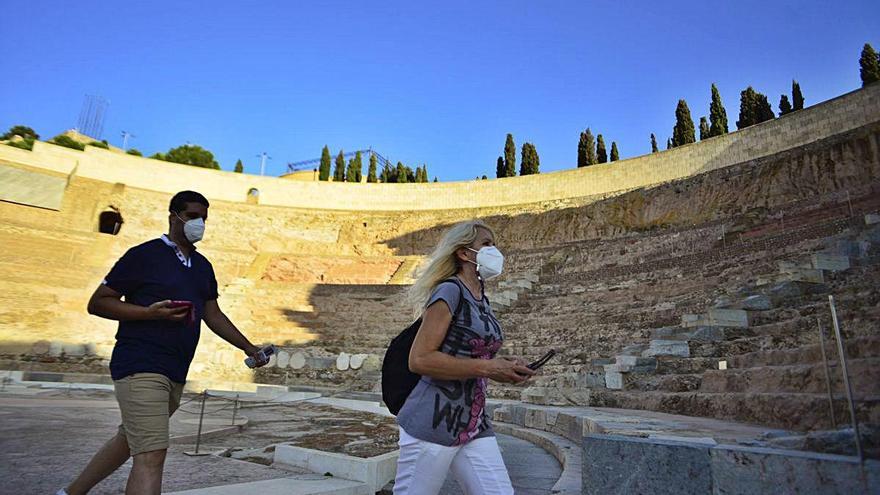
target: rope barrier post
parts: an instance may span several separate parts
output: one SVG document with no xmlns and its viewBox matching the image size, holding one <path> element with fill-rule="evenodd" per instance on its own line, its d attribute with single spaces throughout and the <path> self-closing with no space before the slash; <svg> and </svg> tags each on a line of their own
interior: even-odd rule
<svg viewBox="0 0 880 495">
<path fill-rule="evenodd" d="M 830 415 L 832 426 L 833 429 L 837 429 L 837 423 L 834 409 L 832 388 L 830 372 L 824 342 L 824 332 L 822 327 L 820 318 L 817 315 L 817 322 L 819 333 L 819 337 L 820 347 L 824 368 Z"/>
<path fill-rule="evenodd" d="M 197 455 L 199 454 L 200 440 L 202 430 L 204 414 L 206 400 L 207 394 L 205 389 L 202 393 L 201 409 L 200 412 L 198 430 L 197 434 L 195 450 L 195 454 Z"/>
<path fill-rule="evenodd" d="M 864 466 L 864 457 L 855 409 L 851 384 L 849 380 L 847 363 L 834 301 L 833 295 L 829 295 L 829 301 L 834 329 L 837 340 L 837 345 L 846 389 L 854 435 L 857 452 L 861 465 Z"/>
<path fill-rule="evenodd" d="M 234 427 L 236 418 L 238 406 L 239 396 L 237 392 L 234 404 L 232 419 L 232 424 Z"/>
</svg>

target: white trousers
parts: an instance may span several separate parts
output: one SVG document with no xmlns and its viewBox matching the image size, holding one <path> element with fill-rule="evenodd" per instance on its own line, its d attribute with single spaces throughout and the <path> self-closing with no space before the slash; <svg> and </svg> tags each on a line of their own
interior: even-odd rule
<svg viewBox="0 0 880 495">
<path fill-rule="evenodd" d="M 400 437 L 399 444 L 400 452 L 393 494 L 398 495 L 437 495 L 443 485 L 450 470 L 466 495 L 512 495 L 514 492 L 495 437 L 490 437 L 473 440 L 462 446 L 448 447 L 416 439 L 407 434 L 403 429 L 399 427 Z"/>
</svg>

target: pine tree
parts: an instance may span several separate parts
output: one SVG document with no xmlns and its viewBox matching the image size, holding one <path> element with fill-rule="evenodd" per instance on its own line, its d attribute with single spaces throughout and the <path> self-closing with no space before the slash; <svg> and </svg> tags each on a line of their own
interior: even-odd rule
<svg viewBox="0 0 880 495">
<path fill-rule="evenodd" d="M 780 113 L 780 117 L 793 111 L 787 95 L 783 94 L 780 99 L 779 107 Z"/>
<path fill-rule="evenodd" d="M 345 182 L 345 167 L 346 167 L 343 150 L 340 151 L 335 160 L 335 165 L 333 179 L 336 182 Z"/>
<path fill-rule="evenodd" d="M 602 134 L 599 134 L 597 137 L 596 156 L 597 154 L 597 163 L 607 163 L 607 155 L 605 143 Z"/>
<path fill-rule="evenodd" d="M 501 178 L 506 177 L 506 170 L 503 157 L 499 156 L 497 160 L 496 169 L 496 178 Z"/>
<path fill-rule="evenodd" d="M 370 183 L 377 183 L 377 157 L 375 153 L 370 154 L 369 162 L 367 182 Z"/>
<path fill-rule="evenodd" d="M 331 158 L 328 146 L 325 145 L 322 151 L 319 170 L 319 180 L 324 181 L 329 180 L 331 167 Z"/>
<path fill-rule="evenodd" d="M 402 162 L 397 162 L 396 173 L 397 179 L 397 183 L 408 183 L 407 171 L 405 167 Z"/>
<path fill-rule="evenodd" d="M 717 88 L 713 82 L 711 87 L 710 122 L 709 137 L 719 136 L 728 132 L 728 121 L 726 111 L 722 103 L 720 95 Z"/>
<path fill-rule="evenodd" d="M 234 170 L 235 173 L 243 173 L 243 164 L 241 160 L 239 159 L 238 159 L 235 165 Z"/>
<path fill-rule="evenodd" d="M 617 146 L 615 141 L 612 142 L 612 143 L 610 155 L 610 161 L 613 162 L 619 160 L 619 155 Z"/>
<path fill-rule="evenodd" d="M 699 127 L 700 139 L 701 141 L 709 137 L 710 129 L 709 125 L 707 121 L 706 117 L 701 117 Z"/>
<path fill-rule="evenodd" d="M 652 153 L 656 153 L 659 151 L 655 135 L 652 132 L 650 136 L 651 138 L 651 151 Z"/>
<path fill-rule="evenodd" d="M 681 99 L 678 103 L 676 110 L 676 123 L 673 131 L 672 144 L 676 147 L 695 142 L 695 133 L 694 124 L 689 109 L 685 100 Z"/>
<path fill-rule="evenodd" d="M 666 149 L 668 150 L 672 149 L 673 145 L 672 144 L 672 139 L 668 137 Z"/>
<path fill-rule="evenodd" d="M 804 99 L 798 82 L 794 80 L 792 82 L 792 100 L 793 106 L 792 111 L 801 110 L 804 108 Z"/>
<path fill-rule="evenodd" d="M 512 134 L 508 133 L 506 139 L 504 150 L 505 168 L 506 169 L 505 173 L 507 177 L 516 177 L 516 148 Z"/>
<path fill-rule="evenodd" d="M 880 81 L 880 58 L 878 58 L 878 54 L 869 43 L 865 43 L 860 58 L 860 75 L 863 87 L 875 82 Z"/>
</svg>

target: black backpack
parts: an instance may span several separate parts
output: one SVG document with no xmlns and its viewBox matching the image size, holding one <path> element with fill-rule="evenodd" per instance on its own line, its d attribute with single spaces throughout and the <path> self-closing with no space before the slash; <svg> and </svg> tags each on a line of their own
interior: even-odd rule
<svg viewBox="0 0 880 495">
<path fill-rule="evenodd" d="M 396 416 L 403 406 L 409 395 L 422 376 L 409 370 L 408 361 L 411 348 L 422 321 L 421 316 L 392 340 L 385 354 L 382 366 L 381 380 L 383 401 L 391 413 Z M 452 316 L 453 323 L 461 309 L 464 296 L 461 292 L 459 302 Z M 453 282 L 461 289 L 461 284 L 453 279 L 447 279 L 440 283 Z"/>
</svg>

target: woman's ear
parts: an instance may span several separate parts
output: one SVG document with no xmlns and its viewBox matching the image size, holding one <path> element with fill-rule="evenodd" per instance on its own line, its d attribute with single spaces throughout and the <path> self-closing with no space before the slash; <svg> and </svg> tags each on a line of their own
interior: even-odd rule
<svg viewBox="0 0 880 495">
<path fill-rule="evenodd" d="M 460 262 L 467 262 L 468 260 L 468 252 L 467 248 L 461 247 L 463 248 L 458 248 L 455 252 L 457 260 Z"/>
</svg>

